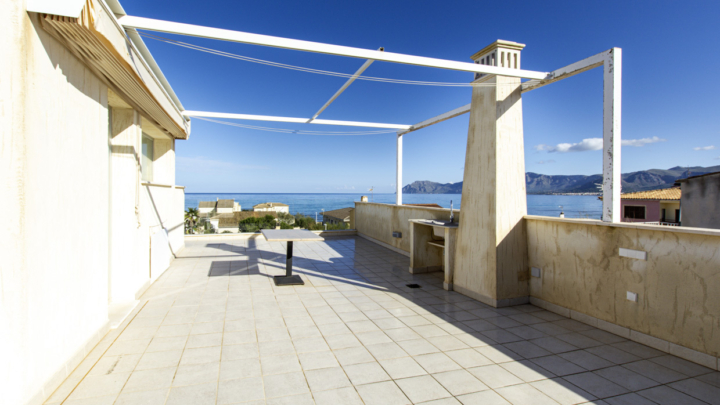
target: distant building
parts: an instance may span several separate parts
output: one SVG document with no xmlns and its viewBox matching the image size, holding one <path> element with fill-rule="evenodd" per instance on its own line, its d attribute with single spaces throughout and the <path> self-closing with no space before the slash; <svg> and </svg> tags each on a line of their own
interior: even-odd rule
<svg viewBox="0 0 720 405">
<path fill-rule="evenodd" d="M 198 210 L 201 217 L 208 217 L 215 213 L 219 214 L 224 213 L 231 213 L 235 212 L 242 211 L 240 204 L 234 201 L 234 199 L 216 199 L 216 201 L 203 201 L 199 202 Z"/>
<path fill-rule="evenodd" d="M 202 201 L 200 202 L 199 203 L 198 210 L 200 214 L 207 214 L 211 212 L 215 211 L 217 202 L 215 201 Z"/>
<path fill-rule="evenodd" d="M 245 211 L 237 211 L 230 213 L 220 213 L 208 219 L 217 233 L 223 233 L 228 232 L 235 233 L 239 233 L 239 222 L 247 218 L 252 217 L 260 218 L 269 215 L 270 215 L 276 218 L 277 214 L 273 212 Z"/>
<path fill-rule="evenodd" d="M 681 204 L 682 208 L 681 221 L 683 226 L 705 228 L 720 229 L 720 172 L 716 172 L 697 176 L 689 177 L 685 179 L 678 180 L 681 186 L 682 192 Z"/>
<path fill-rule="evenodd" d="M 330 211 L 323 212 L 323 224 L 335 224 L 344 223 L 350 225 L 351 219 L 351 214 L 355 208 L 349 207 Z"/>
<path fill-rule="evenodd" d="M 404 204 L 402 205 L 409 206 L 423 207 L 430 208 L 443 208 L 443 207 L 437 204 L 432 203 L 430 204 Z"/>
<path fill-rule="evenodd" d="M 678 187 L 652 190 L 621 194 L 621 202 L 622 222 L 657 222 L 663 224 L 678 224 L 680 217 L 680 209 L 681 189 Z"/>
<path fill-rule="evenodd" d="M 286 204 L 274 202 L 266 202 L 268 203 L 263 203 L 253 206 L 253 210 L 259 212 L 274 212 L 278 213 L 280 212 L 289 213 L 289 206 Z"/>
</svg>

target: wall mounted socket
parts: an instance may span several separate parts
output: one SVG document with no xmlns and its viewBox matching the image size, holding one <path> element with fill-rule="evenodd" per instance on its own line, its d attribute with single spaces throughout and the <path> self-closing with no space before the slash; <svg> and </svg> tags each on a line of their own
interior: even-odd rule
<svg viewBox="0 0 720 405">
<path fill-rule="evenodd" d="M 400 232 L 393 232 L 392 235 L 395 238 L 402 238 L 402 233 Z"/>
<path fill-rule="evenodd" d="M 639 294 L 628 291 L 627 290 L 626 296 L 628 301 L 637 302 L 638 302 L 638 295 Z"/>
<path fill-rule="evenodd" d="M 541 268 L 535 267 L 531 267 L 531 276 L 537 278 L 541 278 L 542 271 Z"/>
</svg>

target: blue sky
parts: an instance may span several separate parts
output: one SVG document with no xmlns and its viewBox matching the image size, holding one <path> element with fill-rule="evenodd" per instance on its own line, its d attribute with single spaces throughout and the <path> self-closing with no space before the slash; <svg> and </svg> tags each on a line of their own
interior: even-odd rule
<svg viewBox="0 0 720 405">
<path fill-rule="evenodd" d="M 712 1 L 558 1 L 554 2 L 418 1 L 284 1 L 156 1 L 123 0 L 123 7 L 131 15 L 370 49 L 385 47 L 385 51 L 463 61 L 497 38 L 524 43 L 522 68 L 548 72 L 615 46 L 623 48 L 623 140 L 656 139 L 623 147 L 622 172 L 659 168 L 720 165 L 720 130 L 717 95 L 720 87 L 715 77 L 720 61 L 718 51 L 720 2 Z M 225 126 L 194 119 L 190 140 L 177 142 L 177 183 L 186 186 L 188 192 L 361 192 L 373 186 L 377 192 L 394 192 L 395 172 L 395 134 L 363 136 L 314 136 L 266 132 Z M 270 67 L 206 54 L 146 38 L 146 42 L 187 110 L 301 117 L 311 117 L 347 79 Z M 602 72 L 599 68 L 523 95 L 526 171 L 548 174 L 594 174 L 602 171 L 602 156 L 593 138 L 602 138 Z M 432 87 L 355 81 L 319 118 L 328 119 L 413 124 L 470 102 L 470 88 Z M 411 134 L 404 138 L 404 185 L 416 180 L 451 182 L 462 181 L 469 115 L 465 115 Z M 170 38 L 264 60 L 352 74 L 363 60 L 162 34 Z M 364 74 L 370 76 L 424 81 L 471 82 L 471 73 L 376 62 Z M 352 131 L 356 128 L 243 121 L 243 124 L 316 131 Z"/>
</svg>

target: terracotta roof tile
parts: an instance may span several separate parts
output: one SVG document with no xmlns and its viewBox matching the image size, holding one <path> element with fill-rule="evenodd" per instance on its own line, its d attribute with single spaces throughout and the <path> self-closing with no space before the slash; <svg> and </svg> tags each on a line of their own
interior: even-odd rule
<svg viewBox="0 0 720 405">
<path fill-rule="evenodd" d="M 668 188 L 644 191 L 629 193 L 625 193 L 621 194 L 621 199 L 632 200 L 681 200 L 681 189 L 678 187 Z"/>
<path fill-rule="evenodd" d="M 329 211 L 325 211 L 323 215 L 323 217 L 331 217 L 336 218 L 342 220 L 346 220 L 344 219 L 349 218 L 350 214 L 354 209 L 353 207 L 346 207 L 348 208 L 343 208 L 335 210 Z"/>
</svg>

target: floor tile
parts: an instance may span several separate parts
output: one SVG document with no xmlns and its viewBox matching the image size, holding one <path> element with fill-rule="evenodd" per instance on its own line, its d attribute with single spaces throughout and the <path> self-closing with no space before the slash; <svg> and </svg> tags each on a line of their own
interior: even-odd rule
<svg viewBox="0 0 720 405">
<path fill-rule="evenodd" d="M 521 379 L 497 365 L 489 365 L 469 369 L 468 371 L 486 385 L 494 389 L 512 385 L 515 385 L 523 383 Z"/>
<path fill-rule="evenodd" d="M 216 403 L 217 385 L 217 382 L 209 383 L 195 385 L 171 388 L 166 404 L 167 405 L 212 405 Z"/>
<path fill-rule="evenodd" d="M 219 383 L 217 399 L 217 404 L 220 405 L 236 403 L 242 401 L 264 400 L 263 383 L 261 377 L 250 378 L 220 381 Z"/>
<path fill-rule="evenodd" d="M 669 384 L 670 387 L 693 397 L 714 405 L 720 405 L 720 388 L 703 382 L 697 379 L 688 379 Z"/>
<path fill-rule="evenodd" d="M 360 396 L 366 405 L 404 405 L 411 404 L 411 401 L 407 398 L 399 387 L 393 381 L 382 382 L 357 386 L 356 388 Z"/>
<path fill-rule="evenodd" d="M 333 352 L 329 351 L 323 351 L 319 352 L 302 353 L 298 354 L 298 357 L 303 370 L 311 370 L 324 368 L 335 367 L 340 366 Z"/>
<path fill-rule="evenodd" d="M 268 398 L 280 397 L 305 393 L 310 391 L 309 390 L 304 374 L 300 372 L 290 373 L 264 376 L 263 379 L 265 392 L 265 396 Z"/>
<path fill-rule="evenodd" d="M 688 405 L 696 405 L 705 404 L 705 402 L 696 399 L 681 392 L 666 386 L 660 386 L 637 392 L 637 394 L 658 404 L 663 405 L 675 405 L 679 404 Z"/>
<path fill-rule="evenodd" d="M 411 357 L 404 357 L 406 358 L 401 358 L 385 360 L 379 362 L 386 372 L 394 379 L 406 378 L 416 376 L 427 374 L 427 372 Z"/>
<path fill-rule="evenodd" d="M 323 391 L 341 388 L 351 386 L 351 384 L 342 367 L 335 367 L 333 368 L 329 368 L 305 371 L 305 376 L 310 387 L 311 391 Z"/>
<path fill-rule="evenodd" d="M 167 388 L 148 391 L 130 392 L 122 392 L 114 403 L 116 405 L 136 405 L 140 404 L 145 405 L 164 405 L 168 396 L 170 389 Z M 73 401 L 69 401 L 65 404 L 72 405 Z M 113 404 L 113 402 L 109 402 L 108 404 Z M 80 405 L 79 403 L 74 405 Z"/>
<path fill-rule="evenodd" d="M 428 375 L 421 376 L 395 380 L 396 383 L 409 399 L 414 403 L 425 402 L 438 399 L 445 398 L 452 396 L 445 388 L 432 377 Z"/>
<path fill-rule="evenodd" d="M 518 385 L 496 389 L 496 392 L 514 405 L 557 405 L 558 403 L 529 384 L 522 384 Z"/>
<path fill-rule="evenodd" d="M 455 370 L 441 373 L 437 373 L 432 375 L 447 390 L 453 395 L 457 396 L 486 390 L 490 388 L 465 370 Z"/>
<path fill-rule="evenodd" d="M 337 405 L 341 404 L 346 405 L 362 405 L 363 403 L 355 389 L 351 387 L 347 387 L 338 389 L 313 393 L 314 398 L 316 405 Z"/>
<path fill-rule="evenodd" d="M 627 393 L 628 390 L 610 381 L 590 372 L 563 377 L 564 379 L 595 396 L 602 399 Z"/>
<path fill-rule="evenodd" d="M 297 355 L 292 355 L 270 356 L 261 357 L 260 361 L 263 375 L 279 374 L 302 371 Z"/>
<path fill-rule="evenodd" d="M 538 381 L 555 377 L 553 373 L 528 360 L 504 363 L 500 364 L 501 367 L 526 382 L 531 382 Z"/>
<path fill-rule="evenodd" d="M 584 403 L 589 401 L 596 400 L 595 396 L 570 383 L 567 381 L 560 378 L 548 379 L 529 383 L 535 388 L 562 405 L 571 405 Z"/>
<path fill-rule="evenodd" d="M 454 370 L 461 369 L 462 367 L 456 363 L 444 353 L 433 353 L 429 354 L 414 356 L 412 357 L 429 373 L 437 373 Z"/>
<path fill-rule="evenodd" d="M 251 358 L 247 358 L 235 360 L 223 360 L 220 364 L 220 380 L 236 379 L 252 377 L 258 377 L 262 376 L 260 361 L 256 356 Z"/>
<path fill-rule="evenodd" d="M 509 405 L 510 403 L 494 391 L 490 390 L 479 392 L 458 396 L 457 399 L 464 405 Z"/>
<path fill-rule="evenodd" d="M 638 374 L 658 382 L 662 384 L 666 384 L 672 382 L 687 378 L 687 376 L 659 365 L 646 360 L 625 364 L 622 367 L 626 368 Z"/>
<path fill-rule="evenodd" d="M 607 368 L 594 371 L 594 373 L 623 387 L 631 391 L 638 391 L 659 385 L 659 383 L 621 366 L 614 367 Z"/>
<path fill-rule="evenodd" d="M 163 368 L 144 370 L 139 370 L 132 373 L 123 388 L 123 392 L 145 391 L 170 387 L 172 383 L 176 370 L 175 366 L 174 367 Z"/>
<path fill-rule="evenodd" d="M 336 350 L 335 349 L 334 353 L 339 363 L 343 366 L 362 363 L 373 362 L 376 360 L 364 347 L 353 347 L 351 348 Z"/>
<path fill-rule="evenodd" d="M 355 385 L 359 385 L 391 380 L 390 376 L 386 372 L 379 363 L 364 363 L 360 364 L 350 365 L 343 367 L 351 382 Z"/>
</svg>

